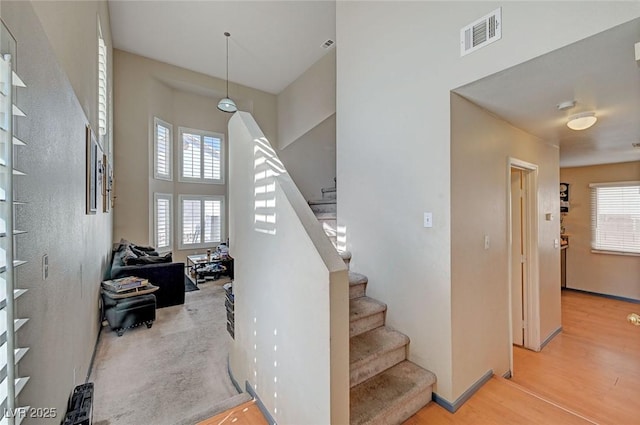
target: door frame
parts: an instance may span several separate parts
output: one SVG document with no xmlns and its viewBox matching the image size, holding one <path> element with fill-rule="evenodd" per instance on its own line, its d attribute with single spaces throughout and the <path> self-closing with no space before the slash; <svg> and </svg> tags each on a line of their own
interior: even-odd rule
<svg viewBox="0 0 640 425">
<path fill-rule="evenodd" d="M 508 157 L 506 173 L 507 222 L 508 259 L 507 263 L 508 271 L 507 277 L 509 346 L 510 360 L 510 370 L 513 370 L 512 300 L 512 241 L 511 200 L 511 168 L 523 170 L 523 185 L 525 192 L 525 209 L 523 213 L 525 221 L 523 232 L 526 239 L 524 246 L 526 259 L 525 265 L 526 287 L 523 291 L 524 302 L 525 330 L 524 347 L 536 351 L 540 351 L 539 269 L 538 248 L 538 165 L 512 157 Z"/>
</svg>

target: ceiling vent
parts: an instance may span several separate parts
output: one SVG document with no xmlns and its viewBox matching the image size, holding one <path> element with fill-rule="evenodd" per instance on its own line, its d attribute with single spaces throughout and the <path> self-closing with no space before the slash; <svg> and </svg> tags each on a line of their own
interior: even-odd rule
<svg viewBox="0 0 640 425">
<path fill-rule="evenodd" d="M 325 49 L 328 49 L 334 45 L 336 43 L 333 40 L 329 39 L 323 43 L 321 47 Z"/>
<path fill-rule="evenodd" d="M 496 41 L 501 38 L 501 8 L 498 8 L 489 14 L 481 18 L 461 29 L 460 34 L 460 47 L 461 57 L 470 53 Z"/>
</svg>

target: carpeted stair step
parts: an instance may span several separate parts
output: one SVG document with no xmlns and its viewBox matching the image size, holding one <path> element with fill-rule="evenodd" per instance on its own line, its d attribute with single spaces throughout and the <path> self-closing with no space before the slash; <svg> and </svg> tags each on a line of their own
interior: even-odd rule
<svg viewBox="0 0 640 425">
<path fill-rule="evenodd" d="M 368 278 L 361 274 L 353 272 L 348 272 L 349 284 L 349 298 L 353 299 L 365 296 L 366 286 L 368 282 Z"/>
<path fill-rule="evenodd" d="M 336 199 L 336 187 L 332 187 L 330 188 L 323 188 L 321 189 L 322 195 L 322 199 Z"/>
<path fill-rule="evenodd" d="M 352 388 L 350 392 L 350 425 L 391 425 L 400 424 L 430 402 L 432 397 L 432 387 L 436 380 L 434 374 L 408 361 L 404 361 L 370 379 Z"/>
<path fill-rule="evenodd" d="M 345 264 L 347 267 L 349 270 L 350 262 L 352 256 L 350 251 L 338 251 L 339 256 L 342 258 L 345 263 Z"/>
<path fill-rule="evenodd" d="M 366 296 L 365 296 L 349 300 L 349 325 L 350 337 L 355 336 L 384 325 L 385 319 L 385 315 L 387 306 L 381 302 Z"/>
<path fill-rule="evenodd" d="M 407 346 L 409 342 L 409 338 L 403 334 L 385 326 L 382 326 L 354 337 L 350 338 L 350 386 L 352 387 L 365 381 L 399 363 L 406 360 L 407 350 Z"/>
<path fill-rule="evenodd" d="M 335 213 L 337 210 L 336 199 L 320 199 L 316 200 L 307 201 L 311 209 L 315 214 L 320 213 Z"/>
</svg>

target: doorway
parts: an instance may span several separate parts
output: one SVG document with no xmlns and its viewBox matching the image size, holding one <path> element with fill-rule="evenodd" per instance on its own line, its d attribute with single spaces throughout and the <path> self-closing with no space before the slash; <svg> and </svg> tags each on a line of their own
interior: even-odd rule
<svg viewBox="0 0 640 425">
<path fill-rule="evenodd" d="M 508 265 L 509 269 L 508 278 L 510 338 L 511 370 L 513 372 L 513 345 L 521 346 L 536 351 L 540 349 L 539 331 L 538 254 L 537 189 L 537 178 L 538 166 L 513 158 L 509 158 L 507 170 L 508 226 L 509 258 Z"/>
</svg>

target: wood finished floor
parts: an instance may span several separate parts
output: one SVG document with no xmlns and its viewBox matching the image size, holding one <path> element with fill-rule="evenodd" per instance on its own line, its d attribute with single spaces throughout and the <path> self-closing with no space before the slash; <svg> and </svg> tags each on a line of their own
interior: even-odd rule
<svg viewBox="0 0 640 425">
<path fill-rule="evenodd" d="M 640 313 L 640 305 L 571 291 L 562 291 L 562 317 L 563 331 L 558 335 L 539 353 L 514 347 L 514 375 L 511 381 L 493 377 L 453 415 L 433 402 L 406 421 L 404 425 L 479 424 L 544 424 L 555 425 L 596 423 L 603 425 L 640 425 L 640 403 L 637 398 L 640 393 L 640 327 L 630 325 L 625 318 L 631 312 Z"/>
</svg>

